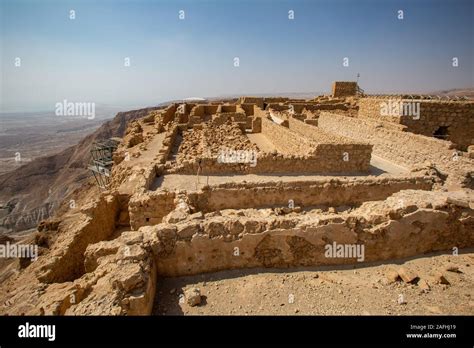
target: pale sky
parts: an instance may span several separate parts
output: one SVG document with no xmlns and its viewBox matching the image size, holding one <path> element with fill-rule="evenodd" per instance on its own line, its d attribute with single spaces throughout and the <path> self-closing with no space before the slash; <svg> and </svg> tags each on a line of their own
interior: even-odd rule
<svg viewBox="0 0 474 348">
<path fill-rule="evenodd" d="M 333 80 L 354 80 L 360 72 L 360 86 L 370 93 L 423 92 L 474 86 L 474 55 L 473 2 L 466 0 L 413 0 L 409 1 L 351 0 L 278 1 L 272 0 L 177 1 L 43 0 L 0 0 L 1 80 L 0 93 L 3 111 L 20 110 L 50 110 L 58 102 L 64 100 L 119 106 L 147 106 L 174 99 L 281 92 L 329 92 Z M 343 57 L 349 58 L 349 67 L 343 67 Z M 459 66 L 452 67 L 453 56 L 458 59 Z M 123 66 L 127 57 L 131 60 L 129 67 Z M 398 10 L 403 10 L 403 19 L 398 18 Z M 21 59 L 21 66 L 15 66 L 17 57 Z M 70 18 L 70 10 L 75 11 L 75 19 Z M 294 19 L 289 19 L 289 11 L 294 11 Z M 241 66 L 233 66 L 237 56 Z M 182 9 L 186 18 L 178 18 Z"/>
</svg>

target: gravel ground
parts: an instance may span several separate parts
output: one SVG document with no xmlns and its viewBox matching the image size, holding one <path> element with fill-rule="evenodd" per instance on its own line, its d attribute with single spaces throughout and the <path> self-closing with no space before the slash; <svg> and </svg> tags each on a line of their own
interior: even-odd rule
<svg viewBox="0 0 474 348">
<path fill-rule="evenodd" d="M 424 256 L 420 258 L 361 266 L 325 267 L 284 270 L 267 269 L 233 270 L 201 275 L 172 278 L 159 278 L 154 310 L 154 315 L 436 315 L 445 314 L 474 315 L 474 251 L 456 256 L 443 254 Z M 390 280 L 393 271 L 398 272 L 401 267 L 415 274 L 418 278 L 409 284 L 400 279 L 394 281 Z M 197 306 L 190 306 L 184 293 L 195 288 L 199 289 L 201 294 L 201 304 Z M 451 284 L 440 284 L 441 274 Z M 426 282 L 430 290 L 422 288 Z"/>
</svg>

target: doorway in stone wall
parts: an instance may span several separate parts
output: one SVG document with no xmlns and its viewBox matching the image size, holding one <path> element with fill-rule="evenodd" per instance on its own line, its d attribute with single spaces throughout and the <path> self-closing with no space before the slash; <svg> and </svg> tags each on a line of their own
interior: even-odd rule
<svg viewBox="0 0 474 348">
<path fill-rule="evenodd" d="M 449 136 L 449 127 L 447 126 L 440 126 L 433 134 L 434 137 L 439 139 L 446 140 Z"/>
</svg>

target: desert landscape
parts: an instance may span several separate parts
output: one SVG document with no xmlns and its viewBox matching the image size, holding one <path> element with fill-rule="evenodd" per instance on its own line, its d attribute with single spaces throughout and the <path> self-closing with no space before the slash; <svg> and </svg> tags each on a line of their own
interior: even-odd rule
<svg viewBox="0 0 474 348">
<path fill-rule="evenodd" d="M 21 225 L 10 222 L 19 231 L 2 235 L 2 244 L 36 246 L 38 259 L 10 258 L 1 260 L 0 313 L 6 315 L 406 315 L 473 314 L 474 206 L 474 102 L 467 96 L 401 95 L 367 95 L 355 81 L 335 81 L 330 94 L 308 98 L 244 96 L 230 99 L 185 101 L 122 113 L 61 155 L 68 166 L 77 161 L 82 177 L 69 166 L 73 186 L 62 192 L 63 201 L 48 218 L 42 220 L 35 231 L 23 232 Z M 47 180 L 55 180 L 66 173 L 63 168 Z"/>
<path fill-rule="evenodd" d="M 225 345 L 349 346 L 427 346 L 472 347 L 474 319 L 474 4 L 473 0 L 276 0 L 118 0 L 96 1 L 70 0 L 0 0 L 0 347 L 80 346 Z"/>
</svg>

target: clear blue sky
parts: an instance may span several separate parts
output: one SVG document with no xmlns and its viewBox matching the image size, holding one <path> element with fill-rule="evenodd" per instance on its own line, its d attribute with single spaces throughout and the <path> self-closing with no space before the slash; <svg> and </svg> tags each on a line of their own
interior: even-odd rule
<svg viewBox="0 0 474 348">
<path fill-rule="evenodd" d="M 171 99 L 239 94 L 318 91 L 327 93 L 333 80 L 354 80 L 359 72 L 361 87 L 370 93 L 419 92 L 474 86 L 474 2 L 470 0 L 333 0 L 293 1 L 263 0 L 179 1 L 125 0 L 119 1 L 83 0 L 79 1 L 55 0 L 1 0 L 1 93 L 3 110 L 45 108 L 54 108 L 54 103 L 64 99 L 114 105 L 151 105 Z M 452 57 L 459 57 L 459 67 L 452 68 Z M 396 14 L 399 9 L 404 10 L 404 20 L 399 20 Z M 288 10 L 294 10 L 295 20 L 288 20 Z M 131 67 L 124 67 L 124 57 L 130 57 Z M 349 57 L 349 67 L 342 67 L 343 57 Z M 70 9 L 76 11 L 76 20 L 69 19 Z M 178 19 L 179 10 L 185 10 L 185 20 Z M 21 57 L 21 67 L 15 67 L 15 57 Z M 234 67 L 234 57 L 240 57 L 240 67 Z"/>
</svg>

